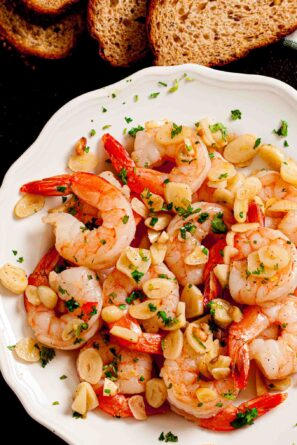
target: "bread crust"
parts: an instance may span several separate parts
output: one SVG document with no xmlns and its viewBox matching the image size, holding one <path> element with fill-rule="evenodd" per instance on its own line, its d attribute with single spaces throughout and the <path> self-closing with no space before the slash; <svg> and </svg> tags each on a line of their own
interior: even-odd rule
<svg viewBox="0 0 297 445">
<path fill-rule="evenodd" d="M 61 4 L 61 6 L 57 8 L 54 4 L 49 4 L 49 5 L 45 7 L 41 5 L 38 1 L 39 0 L 22 0 L 23 4 L 29 9 L 39 14 L 54 15 L 59 15 L 66 11 L 68 8 L 77 3 L 81 1 L 82 0 L 64 0 L 63 4 Z M 48 3 L 50 3 L 50 0 L 49 1 Z"/>
<path fill-rule="evenodd" d="M 138 62 L 147 56 L 150 50 L 148 41 L 146 36 L 144 41 L 137 40 L 141 48 L 138 52 L 136 50 L 134 55 L 132 55 L 132 51 L 128 56 L 127 54 L 126 60 L 122 59 L 120 60 L 108 50 L 108 45 L 111 45 L 113 43 L 106 42 L 105 36 L 99 32 L 96 28 L 98 17 L 97 19 L 98 10 L 102 10 L 105 8 L 106 0 L 89 0 L 87 13 L 88 15 L 88 29 L 91 36 L 93 38 L 98 42 L 99 46 L 99 53 L 102 59 L 108 62 L 115 67 L 127 67 Z M 138 38 L 142 40 L 144 36 L 138 36 Z M 147 27 L 144 23 L 144 29 Z M 143 0 L 145 4 L 146 4 L 146 0 Z M 129 0 L 131 4 L 133 1 Z M 137 36 L 133 36 L 136 38 Z"/>
<path fill-rule="evenodd" d="M 48 28 L 53 28 L 53 36 L 55 32 L 54 28 L 59 25 L 66 26 L 67 22 L 71 23 L 72 27 L 71 32 L 69 35 L 67 45 L 63 44 L 58 48 L 53 47 L 51 50 L 41 45 L 34 47 L 26 42 L 25 38 L 21 39 L 16 37 L 15 33 L 1 20 L 1 13 L 0 16 L 0 36 L 17 50 L 25 55 L 35 56 L 47 59 L 60 59 L 69 55 L 75 46 L 79 36 L 84 31 L 84 16 L 83 12 L 77 12 L 54 22 L 50 25 L 48 25 Z M 10 13 L 15 15 L 20 19 L 20 23 L 29 23 L 14 10 Z M 35 24 L 30 24 L 34 28 L 42 30 L 43 28 Z M 0 5 L 0 13 L 3 6 Z M 5 0 L 2 2 L 5 3 Z"/>
<path fill-rule="evenodd" d="M 293 32 L 297 29 L 297 15 L 296 17 L 296 22 L 290 26 L 283 29 L 281 28 L 275 35 L 264 38 L 255 45 L 248 48 L 237 48 L 236 54 L 230 54 L 221 59 L 215 57 L 206 61 L 206 59 L 186 58 L 183 60 L 179 60 L 178 63 L 171 63 L 168 65 L 173 65 L 183 63 L 198 63 L 209 67 L 216 66 L 222 66 L 247 56 L 251 52 L 256 49 L 275 43 L 287 35 Z M 156 65 L 163 65 L 162 60 L 162 56 L 157 49 L 157 41 L 158 37 L 155 31 L 154 23 L 157 13 L 158 8 L 162 5 L 164 7 L 164 0 L 150 0 L 146 22 L 148 38 L 150 43 L 151 49 L 154 55 L 154 61 Z M 296 10 L 297 12 L 297 0 L 296 1 Z"/>
</svg>

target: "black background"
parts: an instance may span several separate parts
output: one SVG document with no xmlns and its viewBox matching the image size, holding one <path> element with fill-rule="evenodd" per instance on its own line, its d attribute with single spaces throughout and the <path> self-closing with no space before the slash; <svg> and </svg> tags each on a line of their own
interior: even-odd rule
<svg viewBox="0 0 297 445">
<path fill-rule="evenodd" d="M 0 47 L 0 144 L 1 160 L 0 164 L 1 180 L 9 167 L 32 143 L 52 114 L 68 101 L 76 96 L 91 90 L 113 83 L 145 66 L 149 66 L 152 62 L 148 60 L 140 65 L 127 69 L 119 69 L 111 68 L 96 55 L 97 50 L 95 45 L 88 43 L 88 46 L 82 44 L 71 58 L 60 61 L 48 61 L 24 58 L 6 48 Z M 30 441 L 30 445 L 63 444 L 64 442 L 34 421 L 26 414 L 19 401 L 0 375 L 1 420 L 2 432 L 9 441 L 14 441 L 18 436 L 25 444 Z M 286 82 L 297 89 L 297 51 L 284 47 L 281 42 L 270 47 L 255 51 L 249 57 L 222 68 L 226 71 L 256 74 L 271 76 Z"/>
</svg>

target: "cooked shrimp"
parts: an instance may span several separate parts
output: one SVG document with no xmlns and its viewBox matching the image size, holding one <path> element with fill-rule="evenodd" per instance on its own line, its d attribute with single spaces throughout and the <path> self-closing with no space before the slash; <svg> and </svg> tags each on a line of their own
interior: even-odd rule
<svg viewBox="0 0 297 445">
<path fill-rule="evenodd" d="M 173 282 L 173 287 L 169 294 L 166 298 L 162 298 L 162 294 L 160 294 L 161 304 L 157 311 L 163 311 L 168 319 L 175 319 L 177 306 L 179 299 L 179 287 L 172 272 L 167 268 L 165 264 L 162 263 L 158 265 L 151 265 L 147 273 L 142 278 L 139 283 L 137 283 L 115 268 L 104 281 L 103 288 L 103 306 L 113 304 L 118 306 L 123 304 L 127 306 L 127 298 L 131 295 L 133 291 L 141 291 L 144 283 L 150 279 L 162 277 Z M 161 328 L 166 329 L 163 319 L 156 315 L 152 318 L 156 320 Z M 140 295 L 142 302 L 145 298 L 145 294 Z"/>
<path fill-rule="evenodd" d="M 254 359 L 264 375 L 268 380 L 282 379 L 289 376 L 297 371 L 297 297 L 293 296 L 289 296 L 279 302 L 263 307 L 253 306 L 246 309 L 242 321 L 231 326 L 229 333 L 229 350 L 241 384 L 243 388 L 247 383 L 249 371 L 249 361 Z M 267 328 L 278 327 L 278 332 L 276 338 L 271 338 L 272 330 L 267 339 Z"/>
<path fill-rule="evenodd" d="M 188 215 L 186 212 L 184 216 L 175 216 L 170 223 L 167 229 L 167 233 L 169 236 L 169 241 L 165 261 L 169 268 L 174 274 L 181 285 L 189 283 L 194 284 L 201 284 L 203 277 L 203 272 L 207 259 L 207 249 L 204 254 L 206 259 L 202 264 L 192 265 L 186 264 L 185 260 L 197 247 L 201 246 L 201 242 L 209 233 L 218 234 L 227 232 L 227 226 L 233 220 L 230 211 L 218 204 L 214 204 L 203 202 L 199 202 L 192 205 L 192 209 Z"/>
<path fill-rule="evenodd" d="M 134 237 L 136 227 L 131 205 L 120 191 L 101 177 L 87 173 L 76 173 L 72 175 L 65 175 L 28 183 L 22 187 L 21 191 L 30 193 L 51 195 L 57 195 L 73 193 L 100 212 L 102 223 L 100 227 L 90 230 L 73 216 L 67 213 L 51 213 L 42 220 L 54 226 L 56 238 L 56 247 L 62 257 L 77 265 L 88 267 L 93 270 L 101 270 L 113 266 L 124 249 L 129 246 Z"/>
<path fill-rule="evenodd" d="M 133 416 L 128 404 L 129 396 L 136 394 L 140 394 L 145 392 L 145 386 L 148 380 L 150 380 L 152 375 L 152 359 L 150 355 L 143 353 L 129 350 L 115 343 L 111 342 L 107 333 L 102 332 L 93 337 L 84 347 L 81 352 L 89 348 L 93 348 L 98 351 L 103 362 L 103 374 L 101 380 L 93 386 L 98 397 L 100 409 L 115 417 L 129 417 Z M 118 393 L 114 396 L 108 396 L 103 394 L 103 388 L 104 378 L 108 378 L 115 382 L 118 387 Z"/>
<path fill-rule="evenodd" d="M 99 326 L 99 320 L 102 304 L 102 291 L 94 272 L 84 267 L 72 268 L 67 269 L 59 273 L 53 271 L 54 267 L 58 264 L 60 257 L 55 249 L 51 249 L 42 259 L 34 271 L 29 278 L 29 284 L 35 286 L 49 286 L 57 292 L 59 297 L 54 308 L 50 309 L 40 302 L 36 304 L 32 304 L 25 292 L 25 306 L 27 313 L 28 322 L 32 329 L 38 341 L 47 346 L 59 349 L 75 349 L 80 347 L 82 342 L 86 341 L 95 334 Z"/>
<path fill-rule="evenodd" d="M 238 249 L 239 253 L 236 257 L 232 258 L 230 268 L 229 287 L 232 298 L 239 303 L 251 305 L 262 305 L 270 301 L 276 301 L 293 292 L 297 285 L 297 250 L 293 243 L 284 235 L 280 231 L 262 227 L 245 233 L 236 234 L 234 242 L 234 247 Z"/>
<path fill-rule="evenodd" d="M 280 173 L 275 171 L 260 171 L 257 175 L 263 186 L 259 196 L 265 204 L 266 202 L 271 199 L 276 201 L 285 200 L 297 203 L 297 188 L 290 184 L 289 184 L 282 179 Z M 290 210 L 285 213 L 275 213 L 272 215 L 266 216 L 266 226 L 272 228 L 281 230 L 296 246 L 297 244 L 297 230 L 296 226 L 297 210 Z"/>
<path fill-rule="evenodd" d="M 114 167 L 118 173 L 125 172 L 127 182 L 131 190 L 137 193 L 141 193 L 146 188 L 157 194 L 164 195 L 165 184 L 169 181 L 188 184 L 193 193 L 200 187 L 205 178 L 210 167 L 210 161 L 206 147 L 199 139 L 194 130 L 191 130 L 190 138 L 174 144 L 174 137 L 171 144 L 163 147 L 154 143 L 154 150 L 155 156 L 152 158 L 151 141 L 146 140 L 141 144 L 137 142 L 137 150 L 133 157 L 137 159 L 137 163 L 133 161 L 124 147 L 109 134 L 103 135 L 103 142 L 106 150 L 109 154 Z M 170 173 L 162 173 L 152 169 L 144 167 L 157 165 L 166 158 L 173 159 L 176 163 L 176 167 L 173 168 Z"/>
</svg>

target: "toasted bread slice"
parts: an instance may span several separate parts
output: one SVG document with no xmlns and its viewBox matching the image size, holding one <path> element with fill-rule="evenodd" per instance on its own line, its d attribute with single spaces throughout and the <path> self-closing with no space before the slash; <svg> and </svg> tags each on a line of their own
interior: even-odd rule
<svg viewBox="0 0 297 445">
<path fill-rule="evenodd" d="M 38 13 L 43 14 L 47 14 L 54 15 L 59 14 L 63 12 L 71 5 L 81 0 L 22 0 L 23 4 L 30 9 L 31 9 Z"/>
<path fill-rule="evenodd" d="M 99 51 L 101 56 L 115 66 L 126 66 L 143 58 L 149 52 L 149 46 L 146 33 L 145 16 L 146 18 L 146 0 L 89 0 L 88 9 L 88 22 L 90 33 L 99 43 Z"/>
<path fill-rule="evenodd" d="M 10 0 L 1 0 L 0 5 L 0 33 L 4 39 L 18 50 L 23 53 L 30 55 L 38 56 L 43 58 L 54 59 L 62 58 L 68 55 L 74 47 L 78 37 L 84 29 L 84 14 L 76 12 L 55 22 L 45 26 L 37 25 L 21 15 L 15 6 L 15 3 Z"/>
<path fill-rule="evenodd" d="M 157 65 L 173 65 L 192 62 L 208 66 L 221 65 L 228 63 L 244 56 L 253 49 L 267 45 L 274 42 L 293 31 L 297 28 L 297 0 L 174 0 L 151 0 L 147 21 L 149 37 Z"/>
</svg>

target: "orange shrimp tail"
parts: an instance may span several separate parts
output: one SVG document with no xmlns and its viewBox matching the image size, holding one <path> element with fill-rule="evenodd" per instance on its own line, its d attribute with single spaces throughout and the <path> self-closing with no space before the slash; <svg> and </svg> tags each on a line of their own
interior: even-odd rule
<svg viewBox="0 0 297 445">
<path fill-rule="evenodd" d="M 143 333 L 137 321 L 129 315 L 124 315 L 122 318 L 115 322 L 108 324 L 110 330 L 114 326 L 120 326 L 126 328 L 135 332 L 139 335 L 138 341 L 135 343 L 115 336 L 111 339 L 121 346 L 131 350 L 152 354 L 162 354 L 162 340 L 163 336 L 159 334 Z"/>
<path fill-rule="evenodd" d="M 114 396 L 104 396 L 102 393 L 102 388 L 96 391 L 99 405 L 99 408 L 106 413 L 114 417 L 121 418 L 134 417 L 129 407 L 128 400 L 126 396 L 122 394 L 118 394 Z"/>
<path fill-rule="evenodd" d="M 275 394 L 265 394 L 259 397 L 254 398 L 247 402 L 242 403 L 240 406 L 236 407 L 231 405 L 220 412 L 215 416 L 207 419 L 199 419 L 197 424 L 201 427 L 212 430 L 217 431 L 230 431 L 238 428 L 245 425 L 240 424 L 236 425 L 235 423 L 238 418 L 238 415 L 243 414 L 248 410 L 256 409 L 257 410 L 255 418 L 262 416 L 283 402 L 287 397 L 287 393 L 279 393 Z"/>
<path fill-rule="evenodd" d="M 222 294 L 222 289 L 218 281 L 218 280 L 214 274 L 215 273 L 211 271 L 207 278 L 205 280 L 205 284 L 204 288 L 203 299 L 204 307 L 207 307 L 207 304 L 212 300 L 216 298 L 221 298 Z"/>
<path fill-rule="evenodd" d="M 45 196 L 63 196 L 67 195 L 71 193 L 71 189 L 72 175 L 64 174 L 66 175 L 60 175 L 40 180 L 27 183 L 23 185 L 20 189 L 21 192 Z"/>
<path fill-rule="evenodd" d="M 41 259 L 28 279 L 28 283 L 35 286 L 46 285 L 48 284 L 48 276 L 51 271 L 60 263 L 61 257 L 55 248 L 56 247 L 52 247 Z"/>
<path fill-rule="evenodd" d="M 253 202 L 249 204 L 248 210 L 247 219 L 249 223 L 259 223 L 261 227 L 265 227 L 265 216 L 259 204 Z"/>
<path fill-rule="evenodd" d="M 109 155 L 114 168 L 119 175 L 125 168 L 127 175 L 127 181 L 128 185 L 132 191 L 138 194 L 142 193 L 144 189 L 148 188 L 152 192 L 164 196 L 164 181 L 168 178 L 167 174 L 150 169 L 140 168 L 137 167 L 127 151 L 117 140 L 107 133 L 102 138 L 105 149 Z"/>
</svg>

